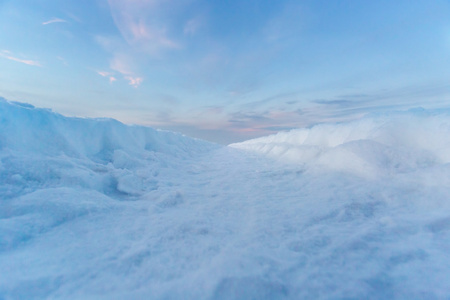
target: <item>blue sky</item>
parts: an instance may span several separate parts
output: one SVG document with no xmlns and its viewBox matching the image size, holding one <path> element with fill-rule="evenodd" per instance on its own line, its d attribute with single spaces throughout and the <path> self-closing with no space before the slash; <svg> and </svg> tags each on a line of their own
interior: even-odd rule
<svg viewBox="0 0 450 300">
<path fill-rule="evenodd" d="M 250 0 L 246 1 L 162 0 L 0 0 L 0 97 L 49 108 L 69 116 L 111 117 L 127 123 L 139 124 L 182 132 L 188 135 L 222 143 L 235 142 L 292 128 L 308 126 L 316 123 L 357 118 L 367 113 L 409 109 L 413 107 L 435 108 L 448 107 L 450 103 L 450 1 L 383 1 L 317 1 Z"/>
</svg>

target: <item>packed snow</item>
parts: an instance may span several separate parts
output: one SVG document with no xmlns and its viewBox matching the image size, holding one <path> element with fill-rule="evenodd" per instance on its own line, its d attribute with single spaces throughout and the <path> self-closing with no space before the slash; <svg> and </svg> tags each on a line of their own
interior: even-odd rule
<svg viewBox="0 0 450 300">
<path fill-rule="evenodd" d="M 450 292 L 450 114 L 446 111 L 417 110 L 381 115 L 370 115 L 360 120 L 346 123 L 317 125 L 311 128 L 295 130 L 227 146 L 220 146 L 174 133 L 137 126 L 128 126 L 110 119 L 67 118 L 48 110 L 0 99 L 0 299 L 360 299 L 449 299 Z"/>
</svg>

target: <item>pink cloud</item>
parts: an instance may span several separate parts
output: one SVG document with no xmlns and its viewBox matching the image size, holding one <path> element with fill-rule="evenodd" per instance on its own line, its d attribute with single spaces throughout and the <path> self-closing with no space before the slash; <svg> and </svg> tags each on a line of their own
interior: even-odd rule
<svg viewBox="0 0 450 300">
<path fill-rule="evenodd" d="M 141 77 L 136 77 L 128 76 L 123 77 L 130 82 L 129 83 L 129 84 L 134 87 L 136 88 L 143 82 L 143 78 Z"/>
<path fill-rule="evenodd" d="M 132 58 L 130 56 L 123 54 L 116 53 L 110 63 L 110 68 L 115 71 L 123 75 L 123 78 L 128 81 L 130 85 L 136 88 L 143 82 L 143 78 L 138 76 L 136 76 L 135 72 L 132 71 L 136 68 L 134 68 L 134 62 Z"/>
<path fill-rule="evenodd" d="M 97 71 L 97 75 L 98 74 L 103 77 L 107 77 L 108 78 L 110 83 L 112 83 L 117 80 L 113 75 L 112 73 L 104 71 Z"/>
<path fill-rule="evenodd" d="M 127 29 L 131 34 L 133 41 L 142 44 L 140 45 L 151 50 L 156 50 L 159 48 L 178 48 L 179 46 L 176 42 L 172 40 L 167 37 L 166 29 L 162 28 L 155 28 L 147 25 L 143 20 L 139 20 L 135 21 L 129 20 L 125 25 Z"/>
<path fill-rule="evenodd" d="M 171 24 L 169 14 L 171 6 L 177 4 L 162 0 L 135 0 L 131 1 L 115 0 L 108 0 L 113 20 L 116 26 L 127 43 L 131 46 L 140 51 L 144 51 L 150 55 L 157 56 L 168 49 L 180 48 L 180 44 L 170 37 L 168 27 L 170 30 Z"/>
<path fill-rule="evenodd" d="M 106 77 L 110 76 L 111 73 L 104 71 L 98 71 L 97 73 L 101 76 Z"/>
<path fill-rule="evenodd" d="M 0 56 L 10 60 L 33 66 L 37 66 L 41 67 L 42 66 L 38 61 L 22 59 L 12 56 L 10 52 L 5 50 L 1 51 L 0 52 Z"/>
</svg>

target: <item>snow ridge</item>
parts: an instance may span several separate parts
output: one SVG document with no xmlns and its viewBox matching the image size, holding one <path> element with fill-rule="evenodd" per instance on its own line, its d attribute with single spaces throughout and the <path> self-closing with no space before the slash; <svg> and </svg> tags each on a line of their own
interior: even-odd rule
<svg viewBox="0 0 450 300">
<path fill-rule="evenodd" d="M 151 128 L 139 126 L 127 126 L 113 119 L 94 119 L 68 118 L 45 109 L 38 109 L 26 104 L 9 102 L 0 99 L 0 154 L 2 171 L 0 179 L 6 184 L 0 189 L 0 196 L 7 198 L 16 195 L 21 189 L 23 194 L 37 188 L 63 186 L 61 187 L 73 186 L 93 189 L 111 195 L 139 195 L 156 185 L 152 172 L 157 173 L 161 166 L 187 159 L 218 147 L 212 144 L 175 133 L 155 130 Z"/>
</svg>

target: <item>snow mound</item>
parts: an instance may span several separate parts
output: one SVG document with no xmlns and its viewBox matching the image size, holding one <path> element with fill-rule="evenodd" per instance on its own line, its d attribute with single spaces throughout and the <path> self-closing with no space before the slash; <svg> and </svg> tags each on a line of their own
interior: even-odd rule
<svg viewBox="0 0 450 300">
<path fill-rule="evenodd" d="M 417 109 L 408 112 L 379 115 L 371 115 L 360 120 L 345 123 L 317 125 L 311 128 L 297 129 L 230 145 L 232 147 L 246 150 L 257 153 L 261 153 L 284 162 L 321 167 L 365 176 L 374 177 L 389 173 L 413 172 L 419 168 L 423 168 L 450 163 L 450 123 L 449 112 L 430 112 Z"/>
</svg>

